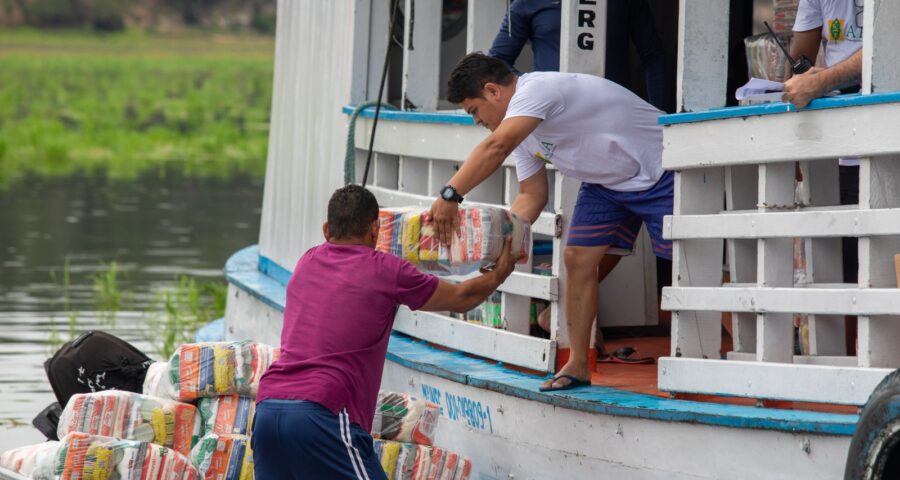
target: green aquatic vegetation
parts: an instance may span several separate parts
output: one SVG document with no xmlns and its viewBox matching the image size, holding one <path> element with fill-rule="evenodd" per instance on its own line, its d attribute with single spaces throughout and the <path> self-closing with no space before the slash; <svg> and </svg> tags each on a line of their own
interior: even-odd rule
<svg viewBox="0 0 900 480">
<path fill-rule="evenodd" d="M 0 32 L 0 154 L 0 187 L 26 176 L 65 176 L 80 172 L 102 174 L 115 179 L 131 179 L 148 172 L 178 172 L 191 177 L 226 178 L 239 174 L 264 175 L 271 96 L 273 43 L 271 37 L 244 35 L 225 36 L 208 33 L 191 33 L 172 38 L 132 32 L 103 35 L 80 31 L 51 33 L 15 30 Z"/>
<path fill-rule="evenodd" d="M 115 328 L 116 322 L 116 313 L 124 306 L 126 295 L 119 287 L 118 282 L 118 270 L 116 261 L 112 261 L 108 264 L 105 264 L 101 271 L 92 275 L 94 303 L 100 315 L 101 320 L 111 328 Z"/>
<path fill-rule="evenodd" d="M 227 287 L 225 283 L 220 281 L 199 281 L 189 276 L 179 276 L 173 286 L 161 290 L 158 294 L 158 307 L 148 313 L 146 336 L 158 355 L 164 358 L 169 358 L 179 345 L 191 342 L 198 329 L 208 323 L 224 315 Z"/>
<path fill-rule="evenodd" d="M 68 340 L 73 340 L 77 334 L 78 326 L 78 314 L 70 309 L 71 279 L 71 269 L 70 258 L 67 254 L 64 259 L 63 269 L 61 273 L 60 286 L 62 294 L 62 310 L 65 314 L 67 318 L 68 328 Z M 51 355 L 62 346 L 64 342 L 56 324 L 55 316 L 50 314 L 50 333 L 47 340 Z M 50 270 L 50 276 L 53 283 L 57 282 L 56 274 L 55 270 Z"/>
</svg>

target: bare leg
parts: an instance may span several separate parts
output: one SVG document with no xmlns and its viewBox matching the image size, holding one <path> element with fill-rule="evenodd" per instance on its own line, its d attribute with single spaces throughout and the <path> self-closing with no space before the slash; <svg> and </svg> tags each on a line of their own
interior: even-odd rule
<svg viewBox="0 0 900 480">
<path fill-rule="evenodd" d="M 619 255 L 604 255 L 600 262 L 599 267 L 598 283 L 602 283 L 603 281 L 616 266 L 622 257 Z M 599 317 L 597 317 L 597 323 L 595 331 L 595 349 L 597 353 L 598 359 L 606 357 L 606 355 L 604 348 L 604 338 L 600 326 Z"/>
<path fill-rule="evenodd" d="M 580 379 L 587 379 L 591 376 L 588 361 L 588 353 L 591 331 L 598 307 L 598 268 L 609 246 L 595 247 L 566 246 L 564 254 L 567 279 L 565 292 L 567 325 L 571 350 L 569 360 L 557 373 L 571 375 Z M 572 382 L 566 378 L 555 381 L 549 380 L 545 382 L 544 387 L 562 387 Z"/>
</svg>

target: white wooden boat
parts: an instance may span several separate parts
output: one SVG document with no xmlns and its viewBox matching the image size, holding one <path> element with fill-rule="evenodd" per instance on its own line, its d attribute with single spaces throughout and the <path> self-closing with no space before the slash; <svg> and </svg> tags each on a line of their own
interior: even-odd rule
<svg viewBox="0 0 900 480">
<path fill-rule="evenodd" d="M 551 171 L 552 204 L 534 225 L 536 237 L 553 241 L 552 276 L 535 275 L 527 264 L 500 288 L 506 329 L 488 328 L 438 314 L 398 311 L 382 387 L 427 398 L 443 407 L 436 442 L 472 458 L 479 479 L 610 478 L 842 478 L 860 408 L 884 377 L 900 365 L 900 299 L 891 258 L 900 251 L 900 197 L 894 189 L 900 176 L 900 103 L 898 67 L 900 4 L 879 0 L 865 1 L 864 94 L 817 100 L 802 112 L 782 103 L 724 109 L 729 2 L 713 0 L 680 1 L 677 105 L 682 113 L 664 116 L 664 168 L 676 171 L 676 206 L 664 229 L 674 243 L 674 284 L 663 291 L 662 308 L 672 311 L 672 336 L 647 385 L 611 384 L 610 378 L 627 378 L 636 370 L 604 371 L 595 386 L 559 393 L 539 393 L 537 388 L 569 348 L 562 308 L 565 274 L 560 256 L 578 184 Z M 279 343 L 286 282 L 300 254 L 318 242 L 330 192 L 344 183 L 344 152 L 352 107 L 375 98 L 388 38 L 388 0 L 279 1 L 274 94 L 260 243 L 235 253 L 226 266 L 229 294 L 225 320 L 227 337 Z M 404 100 L 419 107 L 416 111 L 381 111 L 369 186 L 383 206 L 428 205 L 469 150 L 488 133 L 440 100 L 444 77 L 461 52 L 486 49 L 507 6 L 502 0 L 469 0 L 466 34 L 450 44 L 441 41 L 441 0 L 404 0 L 404 12 L 415 10 L 414 29 L 406 28 L 393 76 Z M 601 288 L 601 317 L 606 325 L 651 325 L 657 323 L 655 263 L 645 240 Z M 605 19 L 605 1 L 567 0 L 563 2 L 562 70 L 602 74 L 604 22 L 578 22 L 585 18 Z M 862 156 L 860 205 L 837 207 L 837 156 Z M 466 199 L 473 202 L 508 206 L 518 186 L 511 161 Z M 348 172 L 362 178 L 374 111 L 360 112 Z M 859 237 L 859 285 L 840 284 L 840 236 Z M 553 325 L 549 340 L 528 336 L 530 298 L 550 301 Z M 793 277 L 793 238 L 804 238 L 812 281 L 796 286 Z M 810 352 L 794 355 L 792 314 L 809 315 Z M 843 315 L 858 315 L 858 356 L 844 355 Z M 801 161 L 809 194 L 801 206 L 794 201 L 794 162 Z M 887 431 L 878 447 L 888 473 L 892 472 L 896 434 Z M 732 314 L 734 345 L 723 359 L 722 312 Z M 722 261 L 726 243 L 731 281 L 722 282 Z"/>
</svg>

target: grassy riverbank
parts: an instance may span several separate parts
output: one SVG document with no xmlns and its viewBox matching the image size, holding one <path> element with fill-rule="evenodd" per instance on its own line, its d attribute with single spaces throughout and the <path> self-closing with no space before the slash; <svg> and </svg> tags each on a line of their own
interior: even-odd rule
<svg viewBox="0 0 900 480">
<path fill-rule="evenodd" d="M 177 171 L 189 177 L 229 177 L 236 174 L 264 175 L 272 81 L 273 37 L 254 35 L 228 35 L 200 32 L 161 36 L 137 32 L 100 34 L 84 31 L 49 32 L 29 30 L 0 30 L 0 188 L 26 176 L 66 176 L 78 172 L 98 173 L 113 178 L 128 179 L 144 173 Z"/>
</svg>

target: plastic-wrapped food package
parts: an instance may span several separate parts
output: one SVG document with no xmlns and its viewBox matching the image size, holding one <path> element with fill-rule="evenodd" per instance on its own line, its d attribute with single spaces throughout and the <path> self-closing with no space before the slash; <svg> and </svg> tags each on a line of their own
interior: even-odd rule
<svg viewBox="0 0 900 480">
<path fill-rule="evenodd" d="M 400 444 L 401 443 L 381 440 L 375 440 L 375 443 L 380 443 L 380 448 L 376 449 L 382 467 L 386 475 L 389 480 L 395 480 L 396 469 L 401 448 Z"/>
<path fill-rule="evenodd" d="M 411 480 L 412 478 L 416 463 L 418 450 L 416 445 L 408 443 L 400 443 L 400 449 L 396 465 L 395 479 L 400 480 Z"/>
<path fill-rule="evenodd" d="M 440 480 L 447 457 L 447 452 L 443 449 L 434 446 L 431 453 L 431 461 L 427 478 L 427 480 Z"/>
<path fill-rule="evenodd" d="M 60 442 L 54 441 L 50 441 L 44 443 L 20 447 L 0 454 L 0 467 L 4 468 L 28 478 L 32 478 L 49 477 L 54 475 L 54 466 L 60 446 Z"/>
<path fill-rule="evenodd" d="M 372 437 L 417 444 L 432 445 L 434 437 L 434 433 L 441 408 L 436 404 L 419 399 L 403 393 L 382 392 L 379 392 L 372 428 Z"/>
<path fill-rule="evenodd" d="M 218 342 L 182 344 L 169 360 L 166 375 L 158 376 L 158 366 L 152 365 L 145 386 L 145 394 L 167 397 L 182 401 L 191 401 L 201 398 L 235 394 L 255 398 L 260 379 L 269 366 L 278 358 L 278 349 L 259 343 L 247 341 L 238 342 Z"/>
<path fill-rule="evenodd" d="M 244 435 L 232 435 L 211 433 L 204 436 L 191 451 L 190 459 L 199 472 L 200 478 L 211 480 L 253 480 L 253 456 L 249 437 Z"/>
<path fill-rule="evenodd" d="M 211 398 L 203 398 L 198 401 L 198 408 L 201 419 L 200 436 L 208 433 L 239 434 L 249 435 L 253 417 L 255 413 L 255 401 L 250 397 L 234 395 L 229 395 Z"/>
<path fill-rule="evenodd" d="M 468 458 L 460 458 L 455 475 L 452 480 L 470 480 L 472 471 L 472 461 Z"/>
<path fill-rule="evenodd" d="M 447 452 L 443 470 L 440 475 L 439 480 L 454 480 L 458 466 L 460 458 L 458 454 L 451 452 Z"/>
<path fill-rule="evenodd" d="M 104 391 L 72 396 L 60 417 L 57 432 L 59 438 L 73 432 L 147 442 L 167 447 L 186 455 L 199 435 L 199 420 L 196 407 L 192 405 L 130 392 L 118 391 Z"/>
<path fill-rule="evenodd" d="M 49 446 L 39 451 L 39 458 L 34 459 L 34 469 L 26 476 L 39 480 L 122 479 L 150 479 L 193 480 L 198 478 L 197 472 L 184 455 L 159 445 L 131 440 L 122 440 L 82 433 L 70 433 L 55 444 L 52 452 Z"/>
<path fill-rule="evenodd" d="M 524 256 L 520 263 L 526 263 L 531 244 L 531 226 L 526 220 L 499 207 L 467 207 L 459 209 L 460 225 L 459 231 L 453 238 L 449 247 L 440 244 L 435 235 L 434 226 L 429 214 L 418 209 L 382 209 L 379 213 L 380 225 L 376 249 L 383 252 L 393 254 L 411 262 L 424 272 L 440 275 L 465 275 L 494 264 L 502 252 L 505 237 L 511 237 L 511 252 L 514 257 Z"/>
<path fill-rule="evenodd" d="M 409 480 L 427 480 L 431 464 L 432 447 L 425 445 L 416 445 L 416 449 L 415 462 L 412 470 L 412 474 Z"/>
<path fill-rule="evenodd" d="M 785 69 L 786 59 L 778 46 L 768 33 L 748 37 L 744 39 L 749 76 L 751 77 L 781 82 L 785 79 Z M 791 39 L 790 36 L 779 35 L 779 38 L 788 50 Z"/>
</svg>

